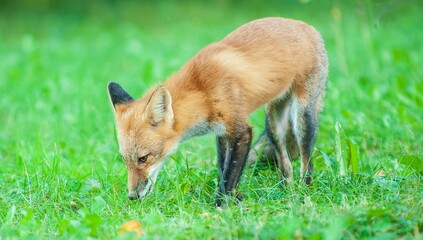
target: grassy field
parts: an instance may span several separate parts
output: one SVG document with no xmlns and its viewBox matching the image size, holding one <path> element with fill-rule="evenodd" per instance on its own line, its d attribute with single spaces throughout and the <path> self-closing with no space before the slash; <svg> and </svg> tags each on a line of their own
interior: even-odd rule
<svg viewBox="0 0 423 240">
<path fill-rule="evenodd" d="M 0 239 L 31 238 L 100 238 L 133 238 L 133 235 L 119 235 L 120 226 L 127 221 L 137 219 L 142 225 L 145 239 L 423 239 L 423 30 L 423 5 L 421 1 L 282 1 L 268 2 L 220 1 L 216 3 L 197 1 L 173 3 L 167 0 L 152 4 L 110 1 L 107 5 L 94 1 L 79 5 L 45 0 L 37 3 L 5 1 L 0 13 Z M 320 30 L 326 42 L 330 61 L 330 73 L 324 111 L 321 115 L 319 135 L 313 156 L 316 168 L 313 186 L 306 187 L 298 181 L 286 188 L 282 187 L 272 163 L 262 163 L 246 169 L 239 185 L 244 201 L 220 210 L 213 206 L 217 177 L 214 136 L 207 136 L 188 141 L 168 160 L 158 179 L 154 193 L 140 202 L 127 200 L 126 167 L 118 155 L 118 148 L 114 133 L 114 118 L 106 90 L 106 83 L 111 80 L 121 83 L 133 96 L 140 96 L 150 88 L 164 80 L 204 46 L 223 37 L 238 26 L 250 20 L 266 16 L 281 16 L 304 20 Z M 250 119 L 257 137 L 263 127 L 263 110 L 258 110 Z M 299 164 L 296 160 L 294 169 L 298 180 Z"/>
</svg>

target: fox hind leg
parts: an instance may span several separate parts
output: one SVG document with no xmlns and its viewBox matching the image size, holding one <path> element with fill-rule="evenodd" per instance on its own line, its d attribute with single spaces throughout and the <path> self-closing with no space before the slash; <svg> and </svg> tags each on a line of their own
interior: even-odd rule
<svg viewBox="0 0 423 240">
<path fill-rule="evenodd" d="M 291 119 L 293 127 L 293 131 L 298 145 L 301 157 L 301 170 L 300 175 L 304 180 L 306 184 L 310 184 L 312 179 L 311 175 L 313 174 L 314 168 L 311 156 L 312 149 L 315 141 L 318 123 L 317 116 L 314 109 L 313 105 L 304 106 L 299 106 L 298 102 L 294 101 L 293 108 L 291 112 Z"/>
<path fill-rule="evenodd" d="M 307 84 L 300 86 L 301 85 L 294 86 L 294 90 L 291 113 L 291 121 L 294 135 L 298 145 L 301 158 L 301 170 L 300 174 L 306 184 L 310 184 L 312 180 L 312 175 L 314 170 L 314 166 L 311 157 L 312 151 L 316 138 L 318 126 L 318 115 L 322 106 L 322 99 L 325 93 L 327 72 L 327 59 L 325 54 L 323 51 L 322 60 L 322 65 L 318 68 L 316 72 L 307 75 Z"/>
<path fill-rule="evenodd" d="M 312 151 L 316 138 L 318 126 L 318 115 L 320 108 L 322 96 L 308 96 L 307 99 L 294 99 L 293 101 L 291 113 L 291 120 L 296 141 L 298 145 L 301 158 L 301 170 L 300 175 L 304 180 L 306 184 L 310 184 L 312 180 L 312 175 L 314 170 L 314 166 L 311 157 Z"/>
<path fill-rule="evenodd" d="M 291 106 L 290 99 L 290 98 L 278 100 L 268 104 L 265 109 L 266 111 L 269 131 L 268 132 L 270 138 L 276 150 L 276 155 L 279 169 L 281 173 L 284 178 L 285 183 L 289 183 L 292 182 L 293 176 L 292 171 L 293 173 L 291 161 L 289 155 L 288 142 L 289 144 L 290 123 L 289 114 Z"/>
<path fill-rule="evenodd" d="M 276 162 L 277 160 L 276 153 L 277 155 L 276 150 L 274 144 L 271 139 L 271 133 L 269 133 L 269 128 L 267 119 L 267 115 L 266 118 L 266 125 L 264 130 L 262 133 L 253 145 L 253 146 L 250 151 L 248 158 L 248 165 L 250 166 L 254 165 L 257 161 L 259 162 L 263 162 L 267 161 Z"/>
</svg>

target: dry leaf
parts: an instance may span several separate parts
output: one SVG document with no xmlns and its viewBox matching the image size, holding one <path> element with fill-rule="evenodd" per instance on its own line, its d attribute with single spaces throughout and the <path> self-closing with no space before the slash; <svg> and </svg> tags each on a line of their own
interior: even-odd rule
<svg viewBox="0 0 423 240">
<path fill-rule="evenodd" d="M 142 232 L 141 224 L 136 220 L 130 220 L 122 225 L 119 232 L 119 236 L 120 234 L 121 236 L 125 234 L 125 232 L 132 232 L 132 231 L 136 232 L 136 236 L 141 238 Z"/>
</svg>

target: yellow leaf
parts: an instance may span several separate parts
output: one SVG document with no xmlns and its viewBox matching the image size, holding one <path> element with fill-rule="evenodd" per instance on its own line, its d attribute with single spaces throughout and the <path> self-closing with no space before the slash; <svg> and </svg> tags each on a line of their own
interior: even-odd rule
<svg viewBox="0 0 423 240">
<path fill-rule="evenodd" d="M 130 220 L 122 225 L 120 229 L 119 234 L 121 236 L 125 235 L 125 232 L 136 232 L 136 236 L 141 238 L 142 232 L 141 224 L 136 220 Z"/>
</svg>

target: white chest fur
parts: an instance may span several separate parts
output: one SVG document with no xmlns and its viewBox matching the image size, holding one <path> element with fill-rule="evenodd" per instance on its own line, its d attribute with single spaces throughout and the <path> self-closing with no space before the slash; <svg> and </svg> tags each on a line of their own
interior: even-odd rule
<svg viewBox="0 0 423 240">
<path fill-rule="evenodd" d="M 207 135 L 205 134 L 213 133 L 218 136 L 223 136 L 226 132 L 226 128 L 224 124 L 223 123 L 215 122 L 210 123 L 206 121 L 200 121 L 200 122 L 188 128 L 181 138 L 181 141 L 184 141 L 193 137 L 198 136 Z"/>
</svg>

